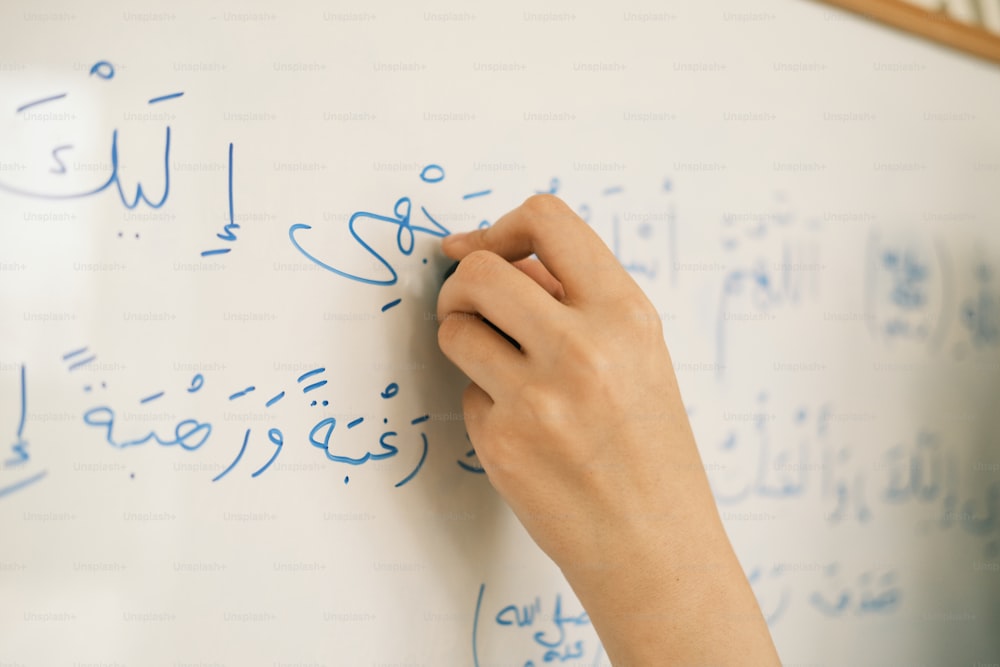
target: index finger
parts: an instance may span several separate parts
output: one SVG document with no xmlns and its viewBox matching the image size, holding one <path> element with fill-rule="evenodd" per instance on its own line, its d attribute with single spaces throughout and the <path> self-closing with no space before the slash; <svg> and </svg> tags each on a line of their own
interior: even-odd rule
<svg viewBox="0 0 1000 667">
<path fill-rule="evenodd" d="M 612 252 L 595 232 L 561 200 L 552 195 L 536 195 L 527 199 L 521 206 L 498 219 L 493 226 L 467 233 L 448 236 L 442 242 L 442 249 L 450 258 L 459 259 L 476 250 L 489 250 L 512 262 L 535 254 L 552 275 L 563 285 L 568 302 L 592 299 L 594 295 L 617 294 L 631 279 Z"/>
</svg>

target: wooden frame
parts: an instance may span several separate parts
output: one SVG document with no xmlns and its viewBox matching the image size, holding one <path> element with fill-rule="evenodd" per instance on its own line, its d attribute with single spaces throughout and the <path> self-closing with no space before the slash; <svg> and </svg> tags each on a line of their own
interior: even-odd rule
<svg viewBox="0 0 1000 667">
<path fill-rule="evenodd" d="M 881 22 L 891 26 L 926 38 L 972 55 L 1000 64 L 1000 36 L 981 27 L 953 19 L 943 12 L 933 12 L 903 0 L 818 0 Z"/>
</svg>

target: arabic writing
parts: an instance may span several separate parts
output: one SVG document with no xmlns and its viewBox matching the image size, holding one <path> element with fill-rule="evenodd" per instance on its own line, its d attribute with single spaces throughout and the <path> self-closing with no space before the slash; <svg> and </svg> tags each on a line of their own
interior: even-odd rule
<svg viewBox="0 0 1000 667">
<path fill-rule="evenodd" d="M 556 593 L 549 612 L 549 605 L 543 605 L 542 596 L 536 596 L 526 604 L 506 604 L 492 615 L 493 625 L 489 630 L 496 634 L 496 641 L 504 646 L 519 645 L 518 638 L 531 636 L 530 649 L 535 657 L 524 658 L 523 667 L 534 667 L 543 663 L 562 663 L 591 657 L 595 664 L 603 654 L 603 650 L 594 633 L 587 613 L 583 610 L 575 614 L 565 612 L 562 594 Z M 472 642 L 474 663 L 477 667 L 481 664 L 480 647 L 480 633 L 485 633 L 487 629 L 481 629 L 485 614 L 492 613 L 483 609 L 483 601 L 486 588 L 485 583 L 480 585 L 474 613 Z"/>
<path fill-rule="evenodd" d="M 321 268 L 340 276 L 360 283 L 374 285 L 395 285 L 398 279 L 397 271 L 390 262 L 377 251 L 363 238 L 358 230 L 357 225 L 369 226 L 372 222 L 385 223 L 396 227 L 396 247 L 403 256 L 409 256 L 414 252 L 415 238 L 418 233 L 440 238 L 448 235 L 449 231 L 429 213 L 425 206 L 420 206 L 421 213 L 429 226 L 412 223 L 413 204 L 409 197 L 404 196 L 397 199 L 393 207 L 393 215 L 384 215 L 366 211 L 358 211 L 352 214 L 348 222 L 348 228 L 352 237 L 362 249 L 388 271 L 388 275 L 384 277 L 359 275 L 335 267 L 304 247 L 300 239 L 305 231 L 313 229 L 312 225 L 301 223 L 292 224 L 289 230 L 289 238 L 293 246 L 308 259 Z M 431 164 L 423 168 L 420 175 L 421 180 L 428 183 L 437 183 L 444 179 L 444 170 L 439 165 Z M 484 193 L 473 193 L 479 195 Z"/>
<path fill-rule="evenodd" d="M 952 290 L 950 260 L 944 245 L 929 238 L 912 235 L 890 235 L 876 229 L 871 232 L 868 241 L 866 275 L 866 297 L 869 329 L 874 338 L 890 343 L 894 341 L 908 341 L 924 345 L 928 350 L 935 351 L 939 348 L 952 318 L 950 304 Z"/>
<path fill-rule="evenodd" d="M 2 461 L 0 468 L 0 498 L 15 492 L 29 487 L 44 478 L 47 474 L 47 469 L 33 472 L 25 472 L 31 459 L 31 453 L 29 449 L 29 443 L 25 436 L 27 417 L 27 369 L 23 363 L 20 367 L 19 380 L 19 398 L 17 427 L 9 452 L 10 456 Z M 14 477 L 16 481 L 7 483 L 4 478 L 9 476 Z"/>
<path fill-rule="evenodd" d="M 58 183 L 54 184 L 54 190 L 37 190 L 20 187 L 0 181 L 0 191 L 23 197 L 53 200 L 67 200 L 84 198 L 94 196 L 114 187 L 123 206 L 127 209 L 134 209 L 143 203 L 154 209 L 158 209 L 166 205 L 170 192 L 170 169 L 171 127 L 166 125 L 163 153 L 163 187 L 162 194 L 158 200 L 150 199 L 140 182 L 136 184 L 134 195 L 127 195 L 121 179 L 121 171 L 119 151 L 119 129 L 112 129 L 110 145 L 111 172 L 103 183 L 77 192 L 60 192 Z M 48 172 L 59 175 L 65 175 L 71 172 L 61 153 L 74 149 L 74 144 L 59 144 L 50 150 L 55 166 Z M 115 76 L 115 68 L 109 61 L 99 61 L 91 67 L 89 74 L 101 81 L 111 81 Z M 30 108 L 63 100 L 70 97 L 69 93 L 60 93 L 22 104 L 14 112 L 19 114 Z M 183 97 L 184 92 L 177 92 L 152 98 L 146 103 L 151 105 Z M 54 142 L 60 141 L 53 137 Z"/>
<path fill-rule="evenodd" d="M 768 625 L 774 626 L 800 602 L 800 595 L 804 597 L 810 608 L 825 617 L 836 618 L 849 614 L 857 616 L 890 614 L 900 609 L 903 598 L 896 570 L 890 567 L 867 567 L 856 573 L 845 573 L 845 568 L 840 562 L 835 561 L 826 564 L 812 563 L 777 563 L 769 566 L 755 565 L 746 573 Z M 809 586 L 798 580 L 804 574 L 814 581 L 817 574 L 822 578 L 817 585 Z"/>
<path fill-rule="evenodd" d="M 793 212 L 783 195 L 777 194 L 769 211 L 725 214 L 721 222 L 721 250 L 731 255 L 724 274 L 718 300 L 716 323 L 716 376 L 721 379 L 725 374 L 729 330 L 735 324 L 774 320 L 773 310 L 797 306 L 808 296 L 817 295 L 820 285 L 819 276 L 823 267 L 818 240 L 813 236 L 819 225 L 815 219 L 802 219 Z M 780 244 L 774 244 L 774 236 L 780 240 Z"/>
<path fill-rule="evenodd" d="M 810 604 L 825 615 L 836 617 L 849 612 L 856 614 L 886 613 L 898 609 L 902 595 L 896 583 L 896 573 L 892 568 L 888 568 L 865 571 L 855 577 L 855 584 L 845 584 L 840 572 L 839 564 L 833 563 L 825 568 L 824 574 L 828 581 L 828 591 L 835 591 L 832 596 L 828 596 L 819 591 L 812 593 L 809 598 Z M 875 593 L 876 588 L 882 589 Z"/>
<path fill-rule="evenodd" d="M 106 443 L 118 450 L 153 443 L 162 446 L 177 446 L 188 452 L 198 451 L 208 443 L 213 433 L 213 423 L 187 417 L 167 427 L 167 433 L 153 429 L 121 437 L 116 428 L 116 412 L 111 405 L 102 403 L 89 408 L 83 414 L 84 425 L 97 429 Z M 311 427 L 305 440 L 313 447 L 323 451 L 328 461 L 354 467 L 393 457 L 400 453 L 399 432 L 391 427 L 377 435 L 378 448 L 366 449 L 361 455 L 352 455 L 339 451 L 333 437 L 338 424 L 336 417 L 324 416 Z M 410 426 L 419 428 L 419 454 L 413 468 L 394 485 L 398 488 L 412 481 L 424 465 L 429 451 L 429 440 L 421 425 L 430 418 L 424 413 L 410 420 Z M 267 430 L 266 437 L 274 449 L 262 465 L 249 475 L 255 479 L 272 466 L 285 445 L 285 430 L 273 426 Z M 322 377 L 327 369 L 318 367 L 298 376 L 296 382 L 301 388 L 301 395 L 307 396 L 327 385 L 329 381 Z M 62 355 L 70 373 L 89 366 L 98 359 L 87 346 Z M 248 449 L 253 429 L 245 428 L 242 443 L 233 460 L 220 472 L 212 478 L 213 483 L 223 479 L 239 465 Z M 191 396 L 197 394 L 207 385 L 206 377 L 200 373 L 193 376 L 182 395 Z M 237 401 L 256 393 L 257 387 L 252 385 L 228 394 L 228 401 Z M 390 382 L 379 395 L 386 402 L 398 395 L 401 390 L 397 382 Z M 163 399 L 168 393 L 164 390 L 158 390 L 138 400 L 139 405 L 146 405 Z M 263 402 L 265 411 L 278 404 L 288 395 L 282 389 Z M 337 433 L 350 432 L 365 422 L 364 417 L 356 417 Z M 312 407 L 329 408 L 329 400 L 314 399 L 309 403 Z M 88 384 L 83 387 L 85 393 L 93 393 L 94 387 Z M 350 475 L 344 475 L 344 484 L 350 483 Z M 386 416 L 382 425 L 388 425 L 390 419 Z"/>
<path fill-rule="evenodd" d="M 234 144 L 230 143 L 228 149 L 228 222 L 224 227 L 223 232 L 216 234 L 218 238 L 229 243 L 234 243 L 238 240 L 235 231 L 241 227 L 235 220 L 234 205 L 233 182 L 233 162 Z M 220 248 L 205 250 L 200 253 L 202 257 L 214 256 L 229 253 L 232 249 L 231 245 Z"/>
<path fill-rule="evenodd" d="M 994 282 L 994 270 L 988 263 L 981 262 L 973 267 L 974 287 L 960 305 L 960 322 L 968 337 L 968 344 L 976 350 L 993 349 L 1000 345 L 1000 291 Z M 957 343 L 956 350 L 960 355 L 962 348 Z"/>
<path fill-rule="evenodd" d="M 828 506 L 822 518 L 831 526 L 853 520 L 862 525 L 871 521 L 880 512 L 904 505 L 937 508 L 937 520 L 923 523 L 925 529 L 945 530 L 957 524 L 969 535 L 981 540 L 987 557 L 1000 553 L 1000 481 L 980 484 L 967 473 L 974 467 L 961 461 L 956 446 L 946 446 L 942 432 L 918 427 L 910 437 L 899 438 L 881 450 L 874 450 L 875 462 L 857 460 L 855 448 L 838 437 L 834 424 L 850 420 L 873 420 L 872 415 L 837 413 L 830 402 L 812 406 L 802 403 L 785 410 L 773 408 L 767 391 L 758 392 L 752 411 L 725 413 L 726 433 L 714 449 L 707 469 L 716 499 L 722 506 L 735 505 L 754 499 L 781 501 L 813 496 Z M 958 472 L 967 471 L 965 480 Z"/>
</svg>

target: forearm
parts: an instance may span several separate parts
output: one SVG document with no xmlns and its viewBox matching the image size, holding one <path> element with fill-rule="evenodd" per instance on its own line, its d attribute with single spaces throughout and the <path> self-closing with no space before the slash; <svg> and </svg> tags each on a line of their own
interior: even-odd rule
<svg viewBox="0 0 1000 667">
<path fill-rule="evenodd" d="M 675 477 L 670 488 L 661 493 L 660 512 L 648 507 L 632 516 L 618 515 L 615 526 L 605 526 L 599 555 L 566 563 L 562 569 L 587 611 L 615 667 L 637 667 L 671 665 L 780 665 L 763 617 L 723 528 L 700 463 L 699 470 Z"/>
</svg>

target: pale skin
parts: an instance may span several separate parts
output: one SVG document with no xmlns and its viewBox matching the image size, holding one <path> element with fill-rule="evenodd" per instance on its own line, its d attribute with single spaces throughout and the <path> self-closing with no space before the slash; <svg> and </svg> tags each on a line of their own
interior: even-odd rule
<svg viewBox="0 0 1000 667">
<path fill-rule="evenodd" d="M 466 429 L 489 479 L 542 550 L 559 566 L 591 619 L 612 663 L 618 667 L 677 665 L 780 665 L 767 626 L 722 525 L 684 408 L 658 312 L 596 233 L 557 197 L 538 194 L 485 229 L 444 238 L 443 253 L 462 262 L 440 291 L 438 307 L 440 349 L 472 380 L 462 396 Z M 519 351 L 481 319 L 489 320 L 521 344 Z"/>
</svg>

